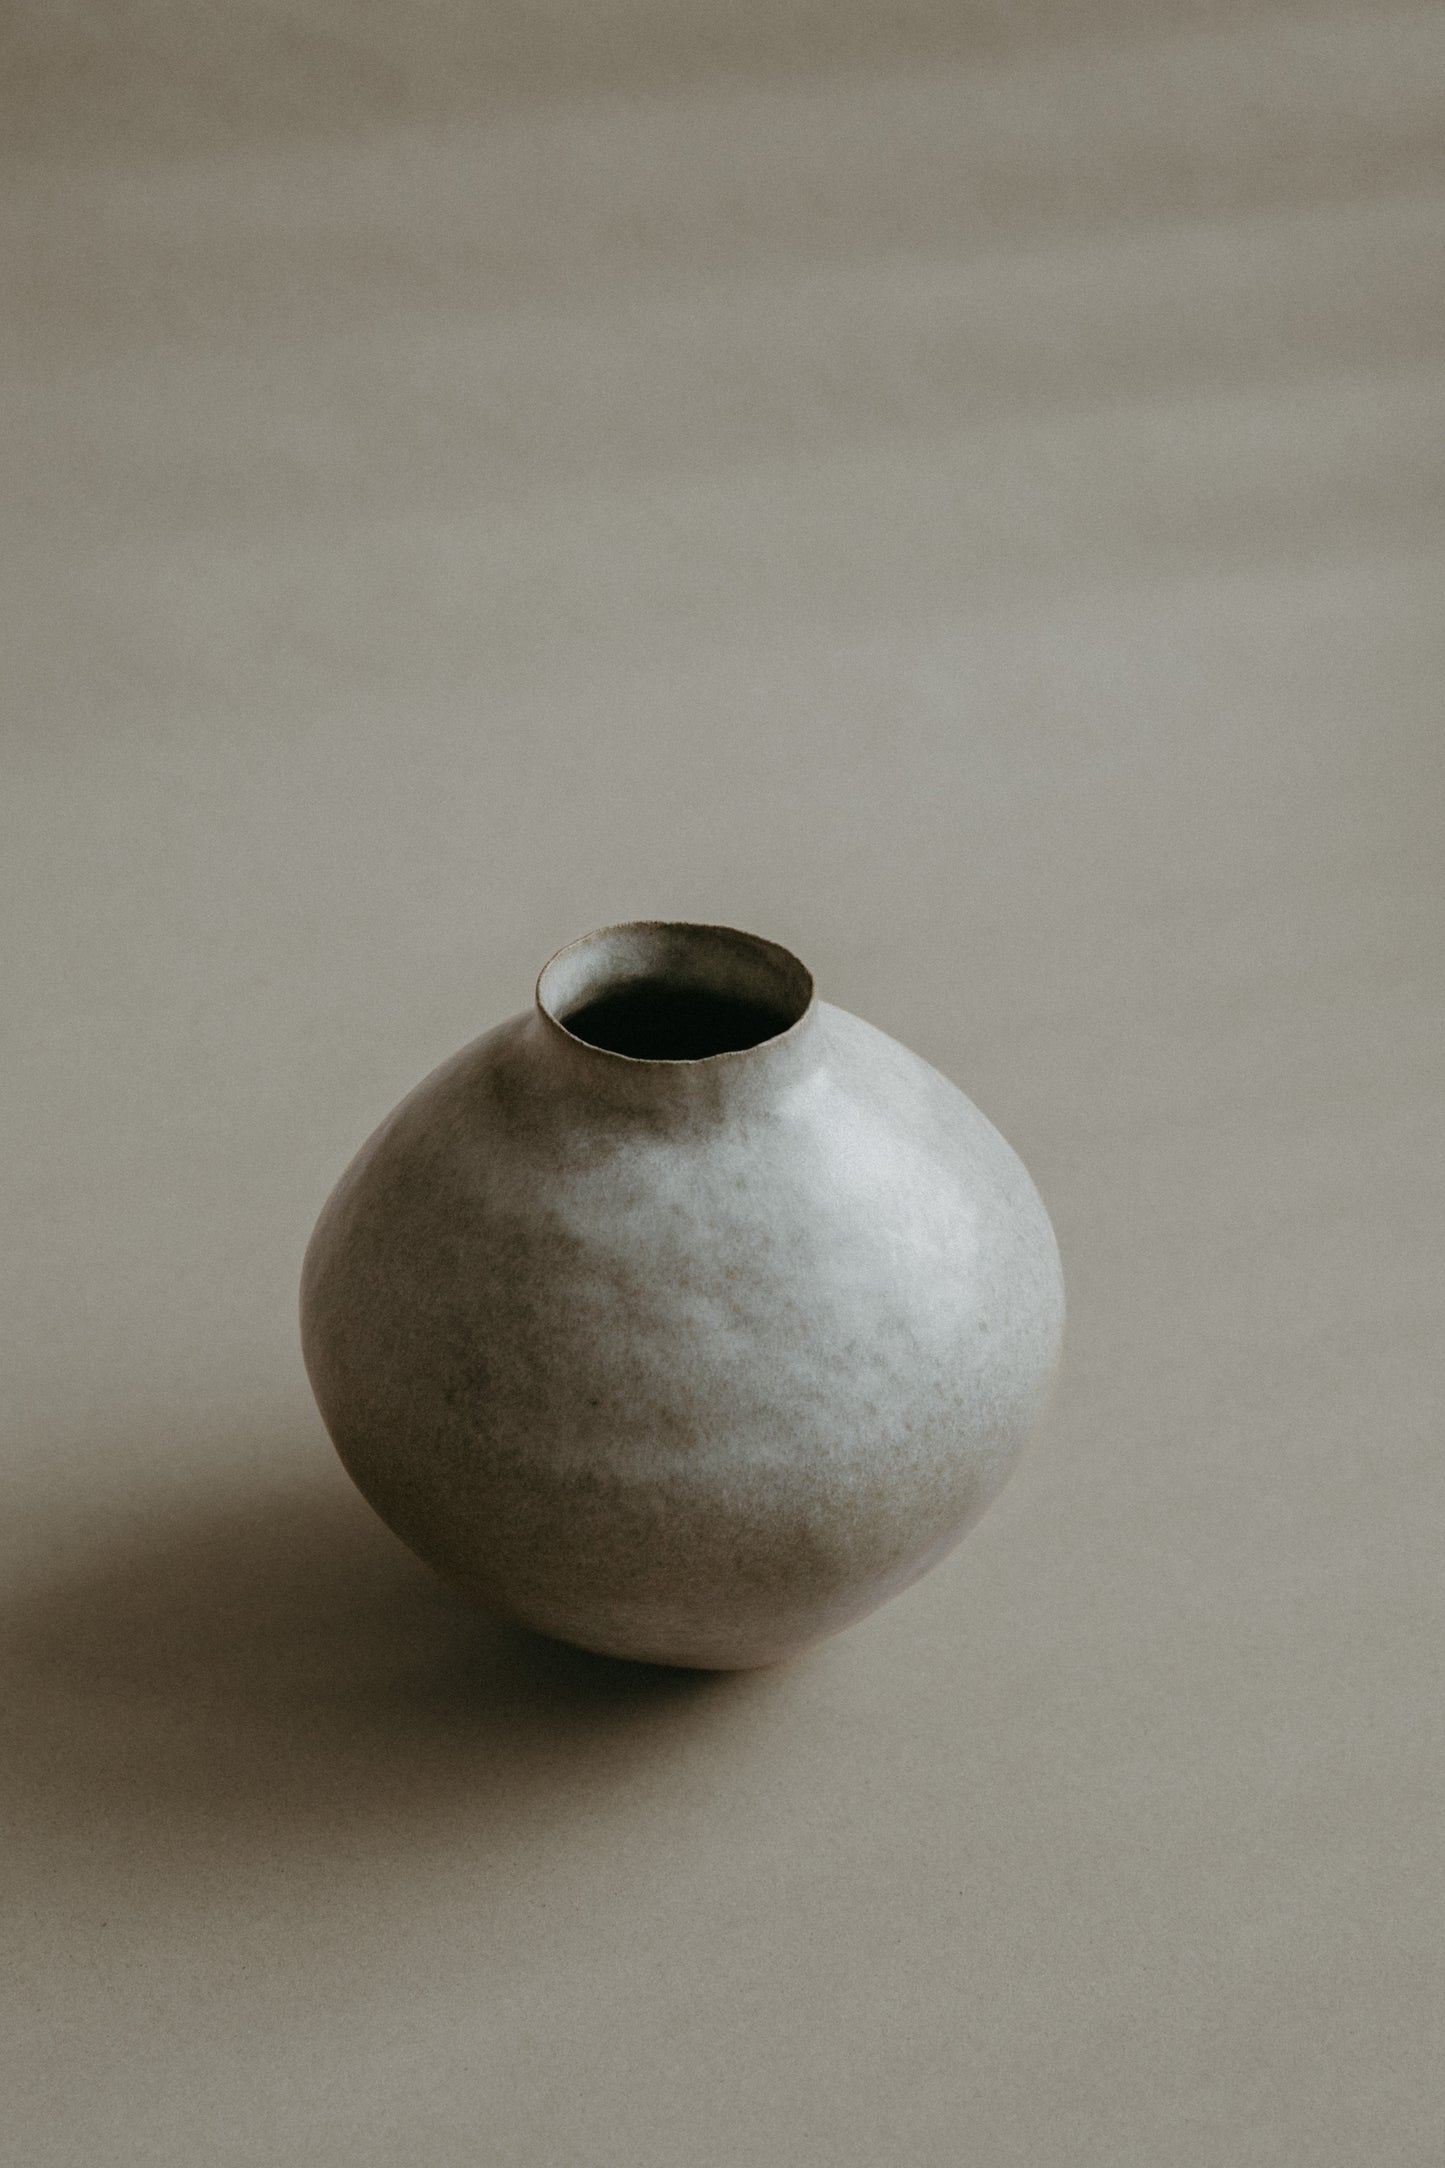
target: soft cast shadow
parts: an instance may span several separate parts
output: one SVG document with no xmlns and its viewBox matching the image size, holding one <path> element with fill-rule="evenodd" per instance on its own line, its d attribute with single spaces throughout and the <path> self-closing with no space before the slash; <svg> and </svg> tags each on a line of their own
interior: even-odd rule
<svg viewBox="0 0 1445 2168">
<path fill-rule="evenodd" d="M 3 1620 L 12 1719 L 19 1719 L 8 1772 L 21 1783 L 22 1815 L 50 1840 L 91 1838 L 207 1854 L 376 1823 L 464 1815 L 497 1827 L 581 1810 L 603 1792 L 643 1781 L 649 1763 L 678 1747 L 740 1693 L 767 1691 L 767 1674 L 722 1675 L 627 1664 L 565 1648 L 483 1616 L 437 1583 L 377 1521 L 340 1476 L 194 1508 L 77 1561 L 64 1575 L 14 1601 Z"/>
</svg>

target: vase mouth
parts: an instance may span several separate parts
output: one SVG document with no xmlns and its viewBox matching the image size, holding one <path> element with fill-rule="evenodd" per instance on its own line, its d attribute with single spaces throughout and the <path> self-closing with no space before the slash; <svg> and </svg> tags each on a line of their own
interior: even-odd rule
<svg viewBox="0 0 1445 2168">
<path fill-rule="evenodd" d="M 536 1007 L 543 1017 L 573 1042 L 597 1055 L 638 1066 L 693 1067 L 732 1060 L 766 1049 L 797 1030 L 815 1007 L 813 976 L 795 955 L 778 944 L 731 927 L 680 922 L 634 921 L 599 929 L 562 948 L 544 965 L 536 984 Z"/>
</svg>

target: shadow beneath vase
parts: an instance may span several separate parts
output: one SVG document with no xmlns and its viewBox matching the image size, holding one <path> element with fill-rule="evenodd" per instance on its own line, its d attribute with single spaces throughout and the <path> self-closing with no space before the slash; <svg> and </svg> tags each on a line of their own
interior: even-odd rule
<svg viewBox="0 0 1445 2168">
<path fill-rule="evenodd" d="M 121 1844 L 186 1857 L 363 1834 L 364 1824 L 464 1820 L 474 1834 L 495 1833 L 581 1810 L 643 1778 L 649 1765 L 712 1723 L 721 1705 L 768 1690 L 769 1675 L 680 1672 L 591 1656 L 484 1617 L 435 1581 L 379 1523 L 338 1472 L 304 1484 L 201 1505 L 118 1538 L 8 1604 L 0 1617 L 9 1679 L 9 1778 L 20 1783 L 21 1821 L 48 1842 Z"/>
</svg>

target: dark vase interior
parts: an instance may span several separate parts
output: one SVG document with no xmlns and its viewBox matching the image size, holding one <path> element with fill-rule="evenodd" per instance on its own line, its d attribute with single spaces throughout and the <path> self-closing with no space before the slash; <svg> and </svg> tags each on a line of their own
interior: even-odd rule
<svg viewBox="0 0 1445 2168">
<path fill-rule="evenodd" d="M 751 1047 L 788 1029 L 793 1017 L 773 1006 L 703 988 L 646 980 L 609 989 L 565 1015 L 566 1028 L 574 1036 L 598 1048 L 641 1060 L 695 1060 Z"/>
</svg>

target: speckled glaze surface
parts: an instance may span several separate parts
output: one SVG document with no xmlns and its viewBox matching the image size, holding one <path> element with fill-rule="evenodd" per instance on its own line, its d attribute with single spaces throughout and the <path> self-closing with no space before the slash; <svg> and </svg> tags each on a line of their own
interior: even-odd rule
<svg viewBox="0 0 1445 2168">
<path fill-rule="evenodd" d="M 618 1656 L 728 1669 L 771 1662 L 849 1623 L 919 1576 L 957 1541 L 998 1490 L 1041 1408 L 1058 1356 L 1064 1310 L 1058 1253 L 1046 1212 L 1022 1163 L 983 1115 L 940 1073 L 879 1030 L 814 996 L 810 976 L 786 951 L 730 929 L 641 924 L 586 937 L 545 967 L 534 1006 L 469 1045 L 419 1085 L 368 1140 L 325 1205 L 307 1252 L 302 1283 L 303 1349 L 318 1403 L 344 1464 L 377 1511 L 423 1559 L 488 1606 L 553 1636 Z M 651 988 L 746 1004 L 772 1019 L 759 1043 L 684 1059 L 637 1058 L 578 1036 L 588 1003 Z"/>
</svg>

